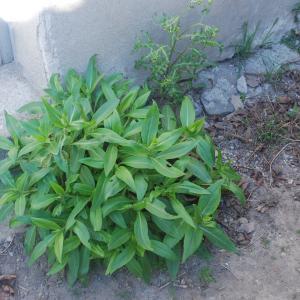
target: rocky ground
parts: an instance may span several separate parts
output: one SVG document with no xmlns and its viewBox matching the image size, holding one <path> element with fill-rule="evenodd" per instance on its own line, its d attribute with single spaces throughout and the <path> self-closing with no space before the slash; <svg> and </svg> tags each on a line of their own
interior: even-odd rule
<svg viewBox="0 0 300 300">
<path fill-rule="evenodd" d="M 246 206 L 242 207 L 229 195 L 225 195 L 217 219 L 239 247 L 239 254 L 229 254 L 223 251 L 208 247 L 209 252 L 204 248 L 183 266 L 176 281 L 172 283 L 165 272 L 155 273 L 149 286 L 124 271 L 110 277 L 104 276 L 102 265 L 94 266 L 88 286 L 77 285 L 73 288 L 68 287 L 62 274 L 50 278 L 46 276 L 48 262 L 44 259 L 29 269 L 22 244 L 23 235 L 4 226 L 0 227 L 0 299 L 145 299 L 206 299 L 243 300 L 262 299 L 295 300 L 300 299 L 300 112 L 300 74 L 297 70 L 298 66 L 299 56 L 282 45 L 276 45 L 271 49 L 261 49 L 252 57 L 245 62 L 228 61 L 200 74 L 198 80 L 206 83 L 206 89 L 200 93 L 196 91 L 193 95 L 198 108 L 198 114 L 207 113 L 207 128 L 217 144 L 222 150 L 224 156 L 242 175 L 241 185 L 244 189 L 248 199 Z"/>
</svg>

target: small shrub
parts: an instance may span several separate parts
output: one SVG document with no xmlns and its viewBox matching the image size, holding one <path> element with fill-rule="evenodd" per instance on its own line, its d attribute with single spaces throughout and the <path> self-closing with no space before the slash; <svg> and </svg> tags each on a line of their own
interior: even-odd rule
<svg viewBox="0 0 300 300">
<path fill-rule="evenodd" d="M 32 119 L 22 122 L 6 113 L 6 123 L 12 139 L 0 137 L 0 148 L 7 150 L 7 156 L 0 164 L 0 177 L 4 187 L 0 203 L 0 220 L 12 215 L 10 222 L 11 227 L 26 225 L 25 248 L 30 257 L 29 265 L 47 252 L 50 269 L 47 274 L 51 275 L 66 269 L 68 282 L 71 286 L 78 279 L 85 279 L 94 260 L 98 260 L 106 264 L 106 274 L 112 274 L 123 266 L 136 275 L 147 279 L 155 263 L 162 261 L 167 265 L 172 276 L 176 276 L 179 265 L 195 252 L 205 237 L 217 246 L 234 252 L 236 247 L 216 223 L 214 216 L 221 200 L 221 190 L 230 190 L 243 202 L 244 196 L 241 190 L 235 183 L 240 178 L 228 165 L 222 162 L 221 152 L 217 150 L 203 128 L 204 120 L 195 120 L 195 112 L 190 98 L 184 98 L 178 121 L 169 105 L 160 110 L 155 102 L 147 104 L 150 92 L 147 88 L 131 87 L 131 82 L 118 74 L 104 76 L 97 70 L 94 56 L 90 61 L 84 77 L 70 69 L 63 84 L 57 75 L 52 75 L 46 97 L 42 97 L 42 102 L 35 102 L 25 105 L 21 110 L 32 114 Z"/>
<path fill-rule="evenodd" d="M 156 99 L 176 103 L 181 102 L 184 96 L 193 86 L 193 81 L 200 70 L 211 65 L 208 60 L 205 49 L 213 47 L 221 48 L 221 44 L 216 41 L 218 29 L 215 27 L 206 25 L 200 22 L 191 26 L 187 29 L 183 29 L 181 23 L 181 19 L 178 15 L 174 17 L 163 15 L 157 22 L 161 30 L 166 36 L 167 43 L 156 41 L 148 32 L 144 32 L 140 38 L 138 38 L 134 47 L 134 51 L 141 53 L 141 57 L 137 60 L 135 65 L 137 69 L 145 69 L 149 74 L 148 82 L 153 94 Z M 202 3 L 202 1 L 194 1 L 193 7 Z M 207 11 L 205 8 L 202 12 Z"/>
</svg>

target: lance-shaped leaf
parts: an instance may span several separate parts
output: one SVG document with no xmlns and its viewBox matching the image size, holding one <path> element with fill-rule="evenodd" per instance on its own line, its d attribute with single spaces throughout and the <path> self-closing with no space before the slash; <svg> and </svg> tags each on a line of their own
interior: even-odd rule
<svg viewBox="0 0 300 300">
<path fill-rule="evenodd" d="M 111 115 L 118 105 L 119 104 L 119 100 L 117 99 L 113 99 L 104 103 L 95 113 L 93 117 L 97 125 L 104 121 L 105 119 Z"/>
<path fill-rule="evenodd" d="M 104 159 L 104 167 L 105 175 L 108 176 L 110 172 L 113 168 L 115 165 L 118 155 L 118 148 L 114 145 L 109 145 L 105 154 Z"/>
<path fill-rule="evenodd" d="M 198 185 L 186 180 L 187 181 L 182 181 L 184 182 L 174 184 L 171 188 L 171 190 L 177 193 L 187 194 L 198 195 L 209 195 L 210 193 L 210 191 L 206 189 L 205 189 Z"/>
<path fill-rule="evenodd" d="M 136 188 L 135 183 L 133 177 L 131 173 L 126 167 L 122 166 L 121 166 L 119 167 L 118 167 L 115 174 L 116 174 L 117 178 L 118 178 L 125 183 L 134 191 L 136 191 Z"/>
<path fill-rule="evenodd" d="M 176 127 L 176 117 L 170 105 L 164 105 L 162 109 L 163 118 L 162 119 L 162 123 L 163 129 L 167 131 L 174 130 Z"/>
<path fill-rule="evenodd" d="M 163 151 L 156 155 L 156 158 L 163 159 L 173 159 L 181 157 L 192 151 L 196 146 L 197 145 L 197 141 L 192 141 L 187 141 L 180 143 L 177 144 L 164 151 Z"/>
<path fill-rule="evenodd" d="M 178 215 L 180 217 L 188 224 L 189 224 L 191 227 L 196 228 L 195 224 L 193 220 L 183 205 L 178 199 L 175 198 L 171 200 L 171 203 L 174 210 Z"/>
<path fill-rule="evenodd" d="M 183 254 L 182 259 L 182 263 L 184 263 L 190 256 L 196 252 L 200 245 L 202 241 L 203 237 L 203 233 L 200 229 L 196 228 L 196 229 L 189 227 L 187 227 L 186 230 L 184 240 Z"/>
<path fill-rule="evenodd" d="M 177 178 L 183 176 L 184 174 L 182 171 L 177 168 L 172 166 L 168 166 L 168 165 L 167 161 L 160 159 L 151 158 L 151 159 L 153 166 L 157 172 L 166 177 L 171 178 Z"/>
<path fill-rule="evenodd" d="M 151 107 L 147 114 L 146 118 L 143 122 L 141 134 L 142 140 L 144 144 L 149 145 L 150 145 L 154 138 L 156 137 L 158 129 L 159 121 L 159 111 L 157 106 L 158 105 L 154 103 Z"/>
<path fill-rule="evenodd" d="M 195 122 L 195 112 L 193 104 L 190 98 L 186 96 L 183 101 L 181 106 L 180 115 L 180 119 L 183 127 L 187 127 L 191 125 Z"/>
<path fill-rule="evenodd" d="M 147 221 L 143 213 L 141 212 L 137 212 L 137 216 L 135 221 L 134 224 L 134 233 L 138 244 L 143 248 L 147 250 L 152 250 L 152 248 L 148 233 L 148 226 Z"/>
</svg>

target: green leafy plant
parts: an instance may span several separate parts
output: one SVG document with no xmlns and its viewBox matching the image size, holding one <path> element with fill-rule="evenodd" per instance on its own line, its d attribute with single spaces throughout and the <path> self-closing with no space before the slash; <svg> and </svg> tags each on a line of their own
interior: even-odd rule
<svg viewBox="0 0 300 300">
<path fill-rule="evenodd" d="M 0 162 L 0 178 L 3 185 L 0 203 L 0 219 L 3 220 L 11 214 L 10 226 L 26 226 L 25 249 L 30 256 L 29 265 L 47 252 L 50 269 L 47 274 L 51 275 L 66 269 L 68 282 L 71 286 L 79 279 L 85 279 L 94 260 L 100 260 L 106 267 L 106 274 L 111 274 L 123 267 L 146 280 L 156 262 L 165 262 L 172 276 L 176 276 L 180 263 L 186 261 L 199 247 L 205 237 L 217 246 L 235 252 L 235 246 L 214 220 L 214 215 L 220 204 L 222 190 L 230 190 L 244 203 L 243 191 L 236 184 L 240 177 L 226 164 L 222 162 L 221 152 L 217 150 L 203 128 L 204 119 L 196 120 L 194 108 L 190 99 L 184 97 L 178 121 L 169 105 L 164 106 L 160 112 L 156 102 L 147 105 L 150 92 L 146 87 L 142 88 L 134 86 L 119 74 L 104 76 L 97 70 L 95 57 L 91 57 L 85 76 L 78 75 L 74 70 L 70 70 L 62 84 L 57 74 L 51 77 L 47 94 L 41 101 L 25 105 L 21 110 L 32 114 L 32 119 L 22 122 L 6 113 L 6 124 L 12 139 L 0 137 L 0 148 L 7 150 L 7 157 Z"/>
<path fill-rule="evenodd" d="M 206 49 L 213 47 L 221 48 L 221 44 L 216 41 L 218 30 L 216 27 L 206 25 L 200 22 L 193 25 L 186 29 L 183 29 L 182 24 L 181 17 L 177 16 L 173 17 L 164 15 L 157 20 L 158 25 L 166 37 L 167 42 L 159 42 L 147 32 L 142 33 L 141 37 L 137 39 L 134 48 L 134 52 L 142 53 L 135 65 L 137 69 L 144 69 L 149 72 L 148 83 L 153 93 L 153 97 L 157 99 L 174 103 L 182 101 L 183 97 L 193 86 L 193 82 L 198 72 L 202 69 L 206 68 L 211 65 L 207 58 Z M 191 8 L 196 6 L 202 4 L 202 1 L 193 1 Z M 207 12 L 207 7 L 204 7 L 203 12 Z"/>
</svg>

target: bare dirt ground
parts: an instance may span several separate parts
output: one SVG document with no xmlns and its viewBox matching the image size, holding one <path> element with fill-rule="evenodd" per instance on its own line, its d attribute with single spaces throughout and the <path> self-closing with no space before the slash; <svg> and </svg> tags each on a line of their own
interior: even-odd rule
<svg viewBox="0 0 300 300">
<path fill-rule="evenodd" d="M 249 100 L 243 109 L 230 116 L 209 120 L 209 129 L 215 140 L 224 153 L 224 158 L 231 161 L 233 165 L 243 176 L 241 184 L 248 198 L 247 205 L 243 208 L 230 196 L 225 196 L 218 218 L 224 228 L 239 246 L 239 254 L 231 254 L 212 248 L 213 255 L 203 252 L 197 254 L 183 266 L 176 282 L 170 282 L 165 272 L 157 272 L 149 285 L 122 271 L 111 277 L 104 276 L 103 269 L 100 265 L 94 267 L 87 287 L 78 284 L 72 288 L 68 287 L 62 274 L 50 278 L 46 276 L 48 262 L 44 259 L 29 269 L 22 244 L 22 233 L 11 233 L 11 238 L 0 244 L 0 275 L 15 275 L 17 279 L 0 277 L 0 300 L 7 299 L 102 299 L 154 299 L 158 300 L 173 299 L 183 299 L 266 300 L 270 299 L 287 300 L 300 300 L 300 134 L 300 114 L 296 108 L 300 98 L 298 93 L 300 74 L 288 73 L 278 82 L 276 88 L 280 95 L 276 103 L 270 98 Z M 14 292 L 14 296 L 8 295 Z"/>
</svg>

